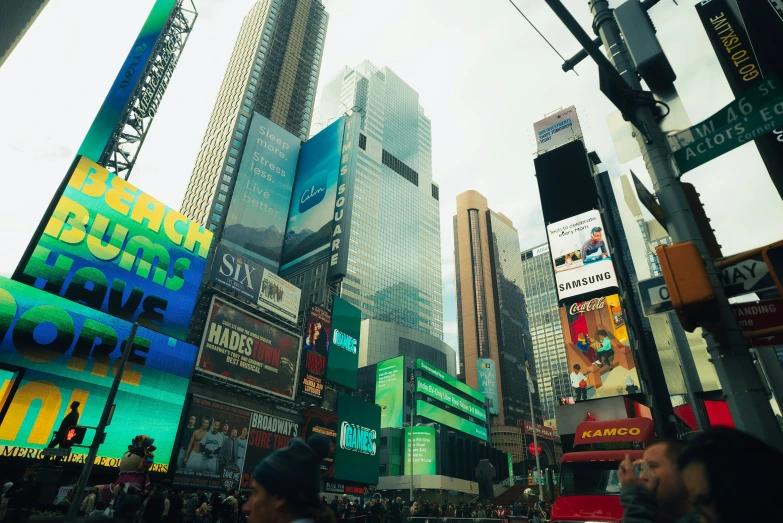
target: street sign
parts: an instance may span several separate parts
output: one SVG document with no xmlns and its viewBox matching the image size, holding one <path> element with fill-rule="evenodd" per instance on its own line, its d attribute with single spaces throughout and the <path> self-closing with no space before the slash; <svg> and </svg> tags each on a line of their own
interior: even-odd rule
<svg viewBox="0 0 783 523">
<path fill-rule="evenodd" d="M 734 297 L 750 293 L 760 292 L 777 288 L 771 276 L 768 268 L 763 258 L 761 252 L 755 256 L 744 260 L 730 266 L 723 268 L 720 275 L 721 282 L 726 294 L 730 297 Z"/>
<path fill-rule="evenodd" d="M 773 244 L 764 249 L 762 256 L 768 268 L 771 268 L 770 275 L 782 297 L 783 295 L 783 242 L 779 242 Z"/>
<path fill-rule="evenodd" d="M 673 310 L 672 302 L 663 277 L 659 276 L 651 279 L 637 281 L 637 286 L 645 316 L 663 313 Z"/>
<path fill-rule="evenodd" d="M 642 204 L 649 211 L 662 227 L 666 230 L 666 223 L 663 211 L 655 197 L 638 178 L 633 171 L 630 171 L 635 188 L 639 199 Z"/>
<path fill-rule="evenodd" d="M 47 456 L 52 457 L 69 457 L 71 453 L 71 448 L 48 448 L 42 450 L 41 455 L 45 457 Z"/>
<path fill-rule="evenodd" d="M 783 299 L 776 299 L 732 304 L 731 307 L 740 326 L 744 331 L 749 332 L 783 326 Z M 756 347 L 783 344 L 783 335 L 769 335 L 762 337 L 755 337 L 751 338 L 751 344 Z"/>
<path fill-rule="evenodd" d="M 783 88 L 775 77 L 769 76 L 747 91 L 740 97 L 706 120 L 674 136 L 672 146 L 674 159 L 681 175 L 719 156 L 768 133 L 783 125 Z"/>
</svg>

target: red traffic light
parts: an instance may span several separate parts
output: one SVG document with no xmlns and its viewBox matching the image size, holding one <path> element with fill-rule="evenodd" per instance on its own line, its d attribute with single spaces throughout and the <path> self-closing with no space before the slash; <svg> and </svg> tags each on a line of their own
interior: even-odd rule
<svg viewBox="0 0 783 523">
<path fill-rule="evenodd" d="M 86 433 L 87 427 L 81 426 L 72 426 L 68 428 L 65 438 L 65 442 L 71 445 L 77 445 L 82 443 L 84 439 Z"/>
</svg>

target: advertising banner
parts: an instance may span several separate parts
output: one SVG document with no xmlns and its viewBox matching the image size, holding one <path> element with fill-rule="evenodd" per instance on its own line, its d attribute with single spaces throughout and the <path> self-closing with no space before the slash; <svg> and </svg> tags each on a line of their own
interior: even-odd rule
<svg viewBox="0 0 783 523">
<path fill-rule="evenodd" d="M 228 246 L 221 241 L 217 244 L 210 274 L 211 281 L 248 299 L 253 303 L 258 303 L 263 267 L 238 251 Z"/>
<path fill-rule="evenodd" d="M 360 310 L 339 296 L 335 296 L 333 301 L 332 320 L 332 335 L 327 366 L 327 376 L 329 380 L 356 390 L 358 368 L 358 350 L 360 338 L 361 316 Z"/>
<path fill-rule="evenodd" d="M 147 64 L 153 49 L 164 27 L 177 0 L 156 0 L 139 34 L 115 79 L 89 130 L 82 143 L 77 154 L 94 159 L 99 159 L 110 140 L 124 110 L 142 76 L 142 72 Z"/>
<path fill-rule="evenodd" d="M 490 413 L 495 415 L 499 414 L 498 395 L 496 365 L 493 360 L 486 358 L 481 358 L 476 361 L 479 392 L 487 398 L 489 406 Z"/>
<path fill-rule="evenodd" d="M 191 400 L 186 419 L 186 426 L 182 429 L 172 464 L 175 485 L 203 489 L 239 489 L 247 450 L 251 412 L 247 409 L 200 397 L 194 396 Z"/>
<path fill-rule="evenodd" d="M 354 113 L 346 118 L 344 134 L 341 151 L 339 175 L 337 185 L 337 192 L 334 207 L 334 217 L 331 238 L 329 268 L 328 276 L 329 280 L 341 278 L 346 276 L 352 212 L 359 136 L 359 113 Z"/>
<path fill-rule="evenodd" d="M 131 324 L 104 313 L 5 278 L 0 277 L 0 363 L 7 369 L 26 369 L 0 427 L 0 446 L 5 446 L 0 455 L 19 455 L 19 449 L 32 449 L 32 457 L 41 457 L 36 451 L 47 447 L 73 403 L 78 400 L 78 424 L 96 427 L 103 411 L 122 349 L 132 328 Z M 147 435 L 155 439 L 155 470 L 167 471 L 197 349 L 193 346 L 140 326 L 117 394 L 113 422 L 99 451 L 99 465 L 116 466 L 136 435 Z M 70 461 L 83 462 L 88 449 L 74 447 Z M 89 430 L 83 445 L 90 445 L 94 432 Z"/>
<path fill-rule="evenodd" d="M 298 336 L 273 326 L 261 319 L 213 297 L 208 320 L 204 332 L 197 366 L 208 373 L 290 399 L 293 398 L 300 339 Z"/>
<path fill-rule="evenodd" d="M 309 408 L 304 411 L 305 423 L 303 429 L 303 437 L 306 441 L 312 434 L 319 434 L 327 437 L 330 441 L 330 453 L 322 462 L 321 467 L 322 477 L 327 478 L 333 477 L 334 473 L 334 463 L 337 440 L 338 417 L 337 413 L 317 408 Z"/>
<path fill-rule="evenodd" d="M 509 473 L 509 487 L 513 487 L 515 484 L 515 478 L 513 470 L 512 454 L 508 452 L 507 456 L 507 460 Z"/>
<path fill-rule="evenodd" d="M 247 457 L 248 469 L 243 472 L 242 479 L 242 488 L 249 488 L 252 482 L 252 472 L 256 465 L 276 450 L 287 447 L 292 439 L 300 436 L 300 426 L 295 422 L 291 420 L 257 412 L 253 412 L 251 416 L 250 429 L 250 434 L 248 442 Z"/>
<path fill-rule="evenodd" d="M 320 399 L 323 397 L 324 381 L 326 377 L 326 364 L 330 342 L 331 328 L 331 316 L 328 311 L 318 306 L 311 306 L 307 319 L 304 343 L 302 370 L 300 374 L 302 378 L 301 392 Z"/>
<path fill-rule="evenodd" d="M 424 394 L 462 411 L 471 416 L 478 418 L 483 421 L 486 421 L 486 411 L 483 405 L 476 405 L 452 393 L 446 389 L 435 384 L 420 376 L 416 378 L 416 392 L 420 392 Z"/>
<path fill-rule="evenodd" d="M 378 483 L 380 462 L 380 427 L 381 407 L 361 400 L 340 392 L 338 399 L 338 415 L 337 446 L 335 454 L 335 478 L 374 485 Z"/>
<path fill-rule="evenodd" d="M 608 288 L 616 288 L 618 285 L 600 215 L 599 210 L 591 210 L 547 226 L 547 231 L 555 273 L 558 295 L 560 300 L 582 295 Z"/>
<path fill-rule="evenodd" d="M 541 438 L 553 440 L 555 435 L 553 428 L 535 423 L 536 434 L 537 438 Z M 521 420 L 518 424 L 522 426 L 525 433 L 532 435 L 533 431 L 533 427 L 530 421 L 525 420 Z"/>
<path fill-rule="evenodd" d="M 537 152 L 540 154 L 556 148 L 582 136 L 582 132 L 574 105 L 562 110 L 557 112 L 539 121 L 534 123 L 534 132 L 536 136 Z"/>
<path fill-rule="evenodd" d="M 340 118 L 304 143 L 301 148 L 291 200 L 281 258 L 279 274 L 284 275 L 294 271 L 296 267 L 311 262 L 318 255 L 327 256 L 333 230 L 334 214 L 345 122 L 345 118 Z"/>
<path fill-rule="evenodd" d="M 452 413 L 446 411 L 422 400 L 417 400 L 416 405 L 416 415 L 422 416 L 474 437 L 487 441 L 487 429 L 484 427 L 469 421 Z"/>
<path fill-rule="evenodd" d="M 482 404 L 485 404 L 486 400 L 485 396 L 479 392 L 449 375 L 423 360 L 419 358 L 416 362 L 416 368 L 422 370 L 435 377 L 452 387 L 472 397 Z"/>
<path fill-rule="evenodd" d="M 186 337 L 213 236 L 211 232 L 95 163 L 83 157 L 75 161 L 66 186 L 51 216 L 45 217 L 46 225 L 40 236 L 32 238 L 33 251 L 27 250 L 14 275 L 14 279 L 120 318 L 180 339 Z"/>
<path fill-rule="evenodd" d="M 259 297 L 257 303 L 261 307 L 293 323 L 297 323 L 299 307 L 301 296 L 301 290 L 297 287 L 276 275 L 268 269 L 264 269 Z"/>
<path fill-rule="evenodd" d="M 434 427 L 418 427 L 408 427 L 405 432 L 404 443 L 404 475 L 411 475 L 411 453 L 413 464 L 413 475 L 437 475 L 436 431 Z"/>
<path fill-rule="evenodd" d="M 560 310 L 560 316 L 573 396 L 576 402 L 640 392 L 638 375 L 619 296 L 615 294 L 580 302 L 566 303 Z"/>
<path fill-rule="evenodd" d="M 376 363 L 376 384 L 375 403 L 381 407 L 381 428 L 402 428 L 403 424 L 405 377 L 404 355 L 399 357 Z"/>
<path fill-rule="evenodd" d="M 298 138 L 258 113 L 254 111 L 238 171 L 222 235 L 221 240 L 272 271 L 277 272 L 283 241 L 301 143 Z"/>
</svg>

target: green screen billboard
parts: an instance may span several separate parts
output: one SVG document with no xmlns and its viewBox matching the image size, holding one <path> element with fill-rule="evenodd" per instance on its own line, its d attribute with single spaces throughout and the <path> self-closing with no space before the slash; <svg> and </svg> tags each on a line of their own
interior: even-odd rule
<svg viewBox="0 0 783 523">
<path fill-rule="evenodd" d="M 511 453 L 507 453 L 507 458 L 509 474 L 509 487 L 515 486 L 514 477 L 513 464 L 512 459 L 512 455 Z"/>
<path fill-rule="evenodd" d="M 364 401 L 341 392 L 338 398 L 338 420 L 334 475 L 335 478 L 374 485 L 378 483 L 380 462 L 380 427 L 381 407 Z"/>
<path fill-rule="evenodd" d="M 488 401 L 490 414 L 499 415 L 498 394 L 496 364 L 492 359 L 477 359 L 477 368 L 478 386 L 479 392 L 485 396 Z"/>
<path fill-rule="evenodd" d="M 474 404 L 439 386 L 422 377 L 418 377 L 416 381 L 416 392 L 420 392 L 460 410 L 483 421 L 486 421 L 486 411 L 483 405 L 479 406 Z"/>
<path fill-rule="evenodd" d="M 416 415 L 422 416 L 474 437 L 487 441 L 487 428 L 471 422 L 452 413 L 448 412 L 422 400 L 417 400 L 416 405 Z"/>
<path fill-rule="evenodd" d="M 484 395 L 474 389 L 450 376 L 444 372 L 421 359 L 417 359 L 417 368 L 426 372 L 436 377 L 450 386 L 462 392 L 467 394 L 483 404 L 486 402 Z"/>
<path fill-rule="evenodd" d="M 376 368 L 376 386 L 375 403 L 381 407 L 381 428 L 401 428 L 403 424 L 404 396 L 404 377 L 405 373 L 404 356 L 399 357 L 379 362 Z"/>
<path fill-rule="evenodd" d="M 327 377 L 330 381 L 341 384 L 352 389 L 356 389 L 358 368 L 358 355 L 361 321 L 361 311 L 357 308 L 339 296 L 335 296 L 332 313 L 332 336 L 327 365 Z"/>
<path fill-rule="evenodd" d="M 436 430 L 432 427 L 408 427 L 405 432 L 404 445 L 404 475 L 411 475 L 411 454 L 412 452 L 413 470 L 413 475 L 433 475 L 437 474 L 436 467 L 437 463 L 436 456 Z"/>
</svg>

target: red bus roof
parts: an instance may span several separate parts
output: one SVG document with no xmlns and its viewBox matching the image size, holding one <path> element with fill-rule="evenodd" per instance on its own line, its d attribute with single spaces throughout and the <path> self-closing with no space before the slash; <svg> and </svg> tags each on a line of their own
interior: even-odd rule
<svg viewBox="0 0 783 523">
<path fill-rule="evenodd" d="M 562 454 L 561 463 L 572 462 L 583 462 L 610 461 L 619 462 L 625 459 L 627 454 L 631 460 L 643 458 L 643 450 L 601 450 L 597 451 L 573 452 Z"/>
</svg>

